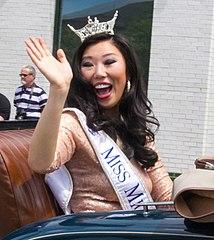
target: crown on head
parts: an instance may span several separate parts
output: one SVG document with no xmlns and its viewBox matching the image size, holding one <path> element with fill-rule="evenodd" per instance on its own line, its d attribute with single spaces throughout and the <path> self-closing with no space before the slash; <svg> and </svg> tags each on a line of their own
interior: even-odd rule
<svg viewBox="0 0 214 240">
<path fill-rule="evenodd" d="M 96 34 L 103 33 L 114 34 L 114 33 L 113 29 L 118 15 L 118 12 L 117 9 L 112 19 L 106 22 L 99 22 L 99 21 L 96 16 L 94 19 L 94 22 L 88 15 L 88 24 L 87 24 L 82 28 L 75 30 L 72 26 L 68 24 L 67 26 L 80 38 L 82 42 L 88 37 Z"/>
</svg>

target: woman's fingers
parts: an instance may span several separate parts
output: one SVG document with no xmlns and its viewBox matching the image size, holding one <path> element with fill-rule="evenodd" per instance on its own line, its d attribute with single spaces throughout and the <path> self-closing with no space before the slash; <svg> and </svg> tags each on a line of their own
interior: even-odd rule
<svg viewBox="0 0 214 240">
<path fill-rule="evenodd" d="M 67 62 L 67 59 L 63 50 L 61 49 L 60 48 L 57 52 L 57 57 L 60 62 L 63 63 Z"/>
<path fill-rule="evenodd" d="M 29 56 L 34 63 L 34 64 L 38 65 L 41 58 L 39 57 L 37 56 L 39 55 L 35 55 L 31 48 L 30 46 L 29 48 L 28 40 L 25 41 L 25 42 L 27 46 L 26 49 L 27 52 Z"/>
<path fill-rule="evenodd" d="M 42 56 L 40 52 L 39 52 L 35 46 L 30 40 L 26 40 L 25 43 L 27 47 L 27 51 L 32 60 L 36 61 L 36 59 L 39 60 L 41 60 Z"/>
<path fill-rule="evenodd" d="M 38 58 L 36 57 L 35 56 L 29 47 L 26 47 L 26 50 L 29 56 L 33 62 L 37 65 Z M 26 44 L 27 44 L 27 43 L 26 42 Z"/>
<path fill-rule="evenodd" d="M 41 46 L 41 42 L 34 37 L 32 36 L 29 37 L 29 38 L 33 45 L 32 44 L 32 49 L 36 54 L 36 56 L 37 54 L 39 58 L 42 57 L 44 57 L 46 54 L 44 50 L 42 44 Z"/>
<path fill-rule="evenodd" d="M 67 60 L 64 52 L 61 48 L 57 52 L 57 59 L 53 56 L 47 47 L 43 39 L 40 37 L 37 39 L 33 37 L 31 37 L 25 41 L 26 45 L 26 50 L 28 54 L 31 59 L 41 72 L 53 86 L 57 86 L 57 89 L 66 87 L 70 86 L 70 82 L 73 76 L 72 71 L 70 65 Z"/>
<path fill-rule="evenodd" d="M 43 50 L 46 55 L 47 56 L 51 56 L 52 55 L 48 48 L 47 47 L 44 41 L 40 36 L 38 39 L 41 47 L 42 47 Z"/>
<path fill-rule="evenodd" d="M 46 46 L 45 42 L 44 41 L 40 36 L 37 41 L 36 37 L 30 36 L 28 40 L 25 41 L 26 44 L 28 48 L 28 54 L 30 53 L 32 60 L 36 61 L 35 56 L 38 60 L 40 60 L 44 57 L 49 56 L 51 56 L 51 53 Z M 35 57 L 33 57 L 34 54 Z"/>
</svg>

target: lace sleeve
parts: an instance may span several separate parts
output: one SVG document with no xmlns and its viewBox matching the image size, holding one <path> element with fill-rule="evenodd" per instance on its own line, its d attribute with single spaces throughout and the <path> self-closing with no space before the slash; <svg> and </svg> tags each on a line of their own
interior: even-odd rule
<svg viewBox="0 0 214 240">
<path fill-rule="evenodd" d="M 55 158 L 51 165 L 46 171 L 47 172 L 51 172 L 57 169 L 71 159 L 75 151 L 76 147 L 76 143 L 78 135 L 78 129 L 80 129 L 81 128 L 76 116 L 75 113 L 71 112 L 67 112 L 63 113 L 61 118 L 59 132 L 55 154 Z"/>
</svg>

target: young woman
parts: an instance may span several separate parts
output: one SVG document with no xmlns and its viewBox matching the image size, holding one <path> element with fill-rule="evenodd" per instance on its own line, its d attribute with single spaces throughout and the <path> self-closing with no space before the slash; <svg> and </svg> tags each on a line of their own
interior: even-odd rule
<svg viewBox="0 0 214 240">
<path fill-rule="evenodd" d="M 73 193 L 68 203 L 73 212 L 96 211 L 109 211 L 123 209 L 141 209 L 144 202 L 153 201 L 167 201 L 171 200 L 172 183 L 159 157 L 154 144 L 154 127 L 158 127 L 159 123 L 152 114 L 151 105 L 145 94 L 144 81 L 133 50 L 126 39 L 121 36 L 102 33 L 104 34 L 96 34 L 85 39 L 77 51 L 73 59 L 72 69 L 67 61 L 63 50 L 58 50 L 57 54 L 58 60 L 54 58 L 46 46 L 42 38 L 36 39 L 32 37 L 26 40 L 27 52 L 34 63 L 50 83 L 50 90 L 48 100 L 34 133 L 29 152 L 29 163 L 33 170 L 40 173 L 46 173 L 54 171 L 64 165 L 73 179 Z"/>
</svg>

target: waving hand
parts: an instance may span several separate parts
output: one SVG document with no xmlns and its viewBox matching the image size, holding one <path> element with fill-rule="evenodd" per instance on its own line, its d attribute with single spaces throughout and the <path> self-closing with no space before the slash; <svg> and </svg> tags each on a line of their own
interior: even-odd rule
<svg viewBox="0 0 214 240">
<path fill-rule="evenodd" d="M 26 50 L 31 59 L 43 75 L 47 78 L 50 83 L 51 87 L 53 87 L 57 89 L 61 89 L 68 90 L 73 74 L 70 66 L 62 49 L 57 50 L 57 59 L 54 57 L 48 49 L 44 41 L 41 37 L 37 39 L 35 37 L 31 36 L 28 40 L 25 41 L 27 47 Z"/>
</svg>

